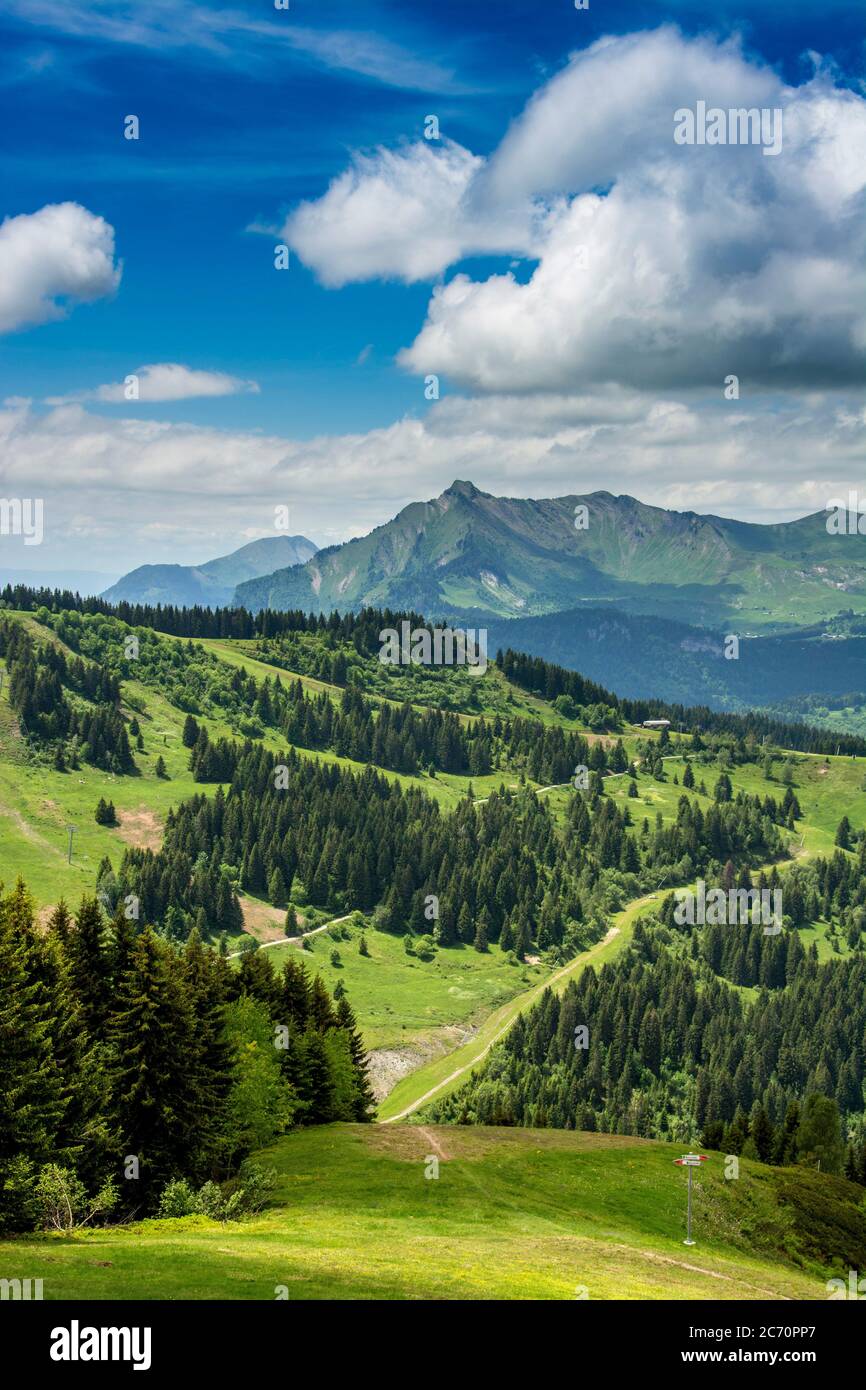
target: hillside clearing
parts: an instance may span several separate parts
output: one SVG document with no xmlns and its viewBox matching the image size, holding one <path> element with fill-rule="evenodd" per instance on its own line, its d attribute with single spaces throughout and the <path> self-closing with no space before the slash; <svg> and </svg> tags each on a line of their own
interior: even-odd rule
<svg viewBox="0 0 866 1390">
<path fill-rule="evenodd" d="M 695 1249 L 684 1252 L 685 1191 L 672 1146 L 619 1136 L 548 1130 L 336 1125 L 291 1133 L 260 1156 L 279 1172 L 273 1202 L 262 1214 L 244 1223 L 219 1224 L 202 1217 L 147 1221 L 130 1226 L 9 1240 L 0 1245 L 6 1260 L 45 1280 L 45 1299 L 348 1299 L 769 1300 L 826 1299 L 826 1271 L 797 1263 L 797 1234 L 780 1205 L 775 1174 L 757 1164 L 744 1163 L 740 1181 L 725 1183 L 721 1155 L 712 1156 L 695 1189 Z"/>
</svg>

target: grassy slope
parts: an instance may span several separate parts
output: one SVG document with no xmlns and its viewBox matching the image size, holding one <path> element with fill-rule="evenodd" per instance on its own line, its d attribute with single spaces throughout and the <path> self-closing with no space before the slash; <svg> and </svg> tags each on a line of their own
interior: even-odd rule
<svg viewBox="0 0 866 1390">
<path fill-rule="evenodd" d="M 82 892 L 93 890 L 98 863 L 107 854 L 116 865 L 127 842 L 159 845 L 165 814 L 171 806 L 203 790 L 211 796 L 215 788 L 194 783 L 187 769 L 188 755 L 180 740 L 184 716 L 153 689 L 128 680 L 123 691 L 139 712 L 147 752 L 136 755 L 142 776 L 119 779 L 86 765 L 65 775 L 27 761 L 4 690 L 0 695 L 0 879 L 22 872 L 40 904 L 51 904 L 64 894 L 73 904 Z M 495 947 L 486 957 L 469 950 L 440 951 L 430 963 L 406 955 L 401 939 L 369 931 L 370 959 L 359 956 L 356 941 L 332 943 L 325 933 L 317 937 L 313 952 L 303 952 L 305 963 L 322 974 L 330 988 L 343 978 L 368 1047 L 408 1052 L 390 1078 L 412 1065 L 416 1069 L 399 1081 L 381 1106 L 383 1119 L 414 1109 L 433 1087 L 438 1097 L 455 1088 L 520 1011 L 532 1003 L 552 975 L 545 967 L 510 967 Z M 807 819 L 804 853 L 829 853 L 843 808 L 856 826 L 866 820 L 866 764 L 843 759 L 829 760 L 801 755 L 793 783 Z M 674 818 L 681 789 L 671 779 L 682 775 L 683 763 L 673 756 L 666 761 L 667 783 L 639 777 L 640 800 L 627 802 L 636 821 L 661 811 L 664 819 Z M 622 951 L 646 898 L 630 905 L 614 919 L 618 934 L 555 974 L 558 989 L 590 959 L 600 964 Z M 510 686 L 493 666 L 483 680 L 496 682 L 496 704 L 505 692 L 512 713 L 567 725 L 550 705 Z M 443 773 L 435 779 L 387 773 L 405 785 L 420 785 L 448 810 L 465 794 L 469 779 Z M 275 670 L 251 655 L 245 643 L 212 640 L 203 643 L 217 657 L 261 677 Z M 278 930 L 281 914 L 251 898 L 243 899 L 253 931 L 263 939 Z M 732 772 L 734 787 L 780 797 L 781 783 L 767 783 L 760 769 L 747 767 Z M 92 814 L 100 795 L 116 802 L 121 824 L 117 829 L 97 826 Z M 499 773 L 472 780 L 476 796 L 485 796 L 512 776 Z M 627 776 L 606 780 L 607 793 L 621 803 L 627 801 Z M 546 792 L 553 806 L 563 814 L 573 792 L 569 786 Z M 804 940 L 816 939 L 822 959 L 832 954 L 821 928 L 804 933 Z M 67 824 L 76 825 L 73 865 L 66 864 Z M 696 775 L 711 791 L 719 771 L 696 766 Z M 157 780 L 153 768 L 159 753 L 165 758 L 170 780 Z M 361 768 L 332 754 L 303 750 L 303 755 Z M 212 737 L 230 734 L 227 724 L 204 719 Z M 339 689 L 305 677 L 304 685 L 340 697 Z M 624 739 L 627 753 L 633 757 L 638 733 L 630 729 Z M 22 620 L 43 641 L 48 634 L 29 616 Z M 269 952 L 276 966 L 292 947 L 275 947 Z M 343 967 L 330 965 L 330 951 L 336 943 Z M 264 741 L 272 748 L 282 746 L 272 733 Z M 794 850 L 802 836 L 791 837 Z"/>
<path fill-rule="evenodd" d="M 550 975 L 544 966 L 512 966 L 498 949 L 482 955 L 466 945 L 439 951 L 428 961 L 406 953 L 402 938 L 372 929 L 365 932 L 369 956 L 359 955 L 359 933 L 354 929 L 349 941 L 332 941 L 327 932 L 313 937 L 311 952 L 294 946 L 274 946 L 267 953 L 278 970 L 289 955 L 299 956 L 310 971 L 321 973 L 330 991 L 342 979 L 369 1048 L 396 1047 L 427 1037 L 431 1031 L 455 1025 L 470 1026 L 502 1001 Z M 335 947 L 340 952 L 341 966 L 331 965 L 330 954 Z"/>
<path fill-rule="evenodd" d="M 777 1224 L 758 1165 L 743 1165 L 752 1183 L 724 1184 L 712 1168 L 697 1203 L 698 1228 L 711 1234 L 684 1262 L 671 1149 L 634 1140 L 543 1131 L 437 1130 L 393 1124 L 374 1130 L 345 1126 L 294 1134 L 276 1145 L 271 1155 L 281 1172 L 280 1205 L 243 1227 L 214 1225 L 201 1218 L 63 1237 L 34 1237 L 5 1247 L 46 1277 L 46 1297 L 116 1297 L 120 1285 L 132 1296 L 273 1298 L 276 1284 L 286 1284 L 290 1297 L 575 1297 L 576 1284 L 586 1285 L 591 1298 L 714 1298 L 825 1297 L 823 1280 L 734 1249 L 742 1231 L 768 1229 Z M 43 903 L 91 889 L 98 860 L 106 853 L 117 861 L 125 834 L 158 839 L 167 807 L 202 789 L 191 782 L 180 737 L 183 716 L 152 690 L 127 682 L 146 736 L 141 778 L 115 779 L 90 767 L 65 775 L 28 764 L 3 692 L 0 701 L 0 874 L 25 873 Z M 454 1072 L 477 1063 L 490 1045 L 551 979 L 541 967 L 509 967 L 495 951 L 486 957 L 467 950 L 443 952 L 426 964 L 406 956 L 401 940 L 370 931 L 370 959 L 358 956 L 357 938 L 334 944 L 323 934 L 304 958 L 332 986 L 343 977 L 370 1046 L 390 1046 L 477 1025 L 473 1039 L 401 1080 L 380 1109 L 385 1120 L 417 1107 L 432 1088 L 444 1095 L 465 1079 Z M 835 827 L 844 809 L 856 826 L 866 817 L 865 764 L 801 756 L 794 785 L 808 822 L 801 854 L 832 852 Z M 597 967 L 624 950 L 636 919 L 655 897 L 647 894 L 615 916 L 616 934 L 555 974 L 557 990 L 590 961 Z M 629 802 L 634 816 L 674 816 L 681 787 L 639 778 L 641 800 Z M 465 793 L 466 778 L 419 779 L 447 807 Z M 96 826 L 91 813 L 100 794 L 115 800 L 123 821 L 119 831 Z M 781 795 L 757 768 L 732 772 L 735 787 Z M 220 655 L 260 674 L 272 669 L 221 642 L 206 644 Z M 423 1180 L 423 1158 L 440 1147 L 449 1157 L 437 1182 Z M 523 710 L 560 722 L 549 706 L 518 694 Z M 74 865 L 65 864 L 65 824 L 78 826 Z M 607 794 L 625 800 L 627 778 L 608 780 Z M 172 780 L 156 780 L 152 767 L 162 752 Z M 503 778 L 475 779 L 476 794 L 484 795 Z M 563 812 L 571 789 L 546 793 Z M 711 790 L 718 771 L 695 768 Z M 344 964 L 332 967 L 328 956 L 336 944 Z M 669 779 L 684 766 L 673 758 L 666 763 Z M 206 721 L 213 736 L 228 730 Z M 291 948 L 276 947 L 274 964 Z"/>
<path fill-rule="evenodd" d="M 443 1098 L 464 1083 L 468 1075 L 483 1060 L 492 1045 L 505 1034 L 519 1013 L 532 1006 L 546 987 L 551 987 L 558 993 L 590 963 L 598 969 L 621 953 L 631 936 L 635 922 L 643 910 L 650 905 L 655 895 L 647 895 L 633 901 L 626 909 L 614 915 L 608 936 L 549 977 L 499 1008 L 487 1018 L 471 1040 L 445 1057 L 437 1059 L 419 1068 L 401 1081 L 379 1106 L 378 1118 L 387 1122 L 407 1116 L 429 1100 Z"/>
<path fill-rule="evenodd" d="M 280 1172 L 272 1207 L 250 1222 L 222 1225 L 197 1217 L 58 1236 L 35 1236 L 3 1242 L 4 1265 L 44 1278 L 46 1299 L 152 1298 L 273 1300 L 282 1285 L 290 1299 L 334 1298 L 389 1299 L 677 1299 L 721 1300 L 826 1298 L 826 1272 L 815 1267 L 797 1268 L 783 1252 L 795 1248 L 789 1218 L 776 1202 L 774 1174 L 744 1160 L 738 1181 L 724 1181 L 722 1155 L 713 1155 L 696 1182 L 694 1221 L 697 1246 L 684 1250 L 685 1179 L 672 1163 L 679 1151 L 670 1146 L 621 1137 L 557 1131 L 339 1126 L 297 1132 L 276 1143 L 263 1157 Z M 428 1155 L 440 1157 L 438 1179 L 425 1178 Z"/>
<path fill-rule="evenodd" d="M 449 1055 L 427 1063 L 400 1081 L 379 1107 L 379 1118 L 387 1121 L 410 1114 L 431 1098 L 441 1099 L 459 1087 L 487 1054 L 492 1043 L 502 1036 L 520 1012 L 533 1004 L 547 983 L 559 991 L 591 962 L 596 969 L 614 958 L 626 947 L 639 916 L 674 885 L 664 885 L 660 890 L 632 901 L 611 919 L 616 934 L 577 957 L 553 977 L 507 1003 L 487 1018 L 472 1039 Z M 844 808 L 855 827 L 866 820 L 866 790 L 861 789 L 866 771 L 865 762 L 806 755 L 798 755 L 794 787 L 804 813 L 803 830 L 788 837 L 793 858 L 833 854 L 835 830 Z M 664 762 L 668 781 L 662 784 L 648 777 L 638 778 L 639 800 L 627 798 L 628 777 L 608 778 L 605 791 L 621 804 L 627 804 L 637 825 L 645 814 L 652 822 L 658 810 L 666 822 L 675 819 L 678 800 L 684 790 L 672 780 L 676 774 L 681 781 L 684 765 L 677 757 Z M 768 784 L 761 770 L 748 765 L 730 772 L 733 788 L 780 798 L 784 790 L 778 782 Z M 828 959 L 834 953 L 820 926 L 801 930 L 804 946 L 816 941 L 820 960 Z M 555 807 L 563 813 L 572 792 L 567 787 L 547 793 Z M 704 779 L 711 792 L 719 771 L 694 764 L 697 783 Z M 711 805 L 711 798 L 698 797 L 703 806 Z M 848 950 L 842 941 L 841 955 Z"/>
<path fill-rule="evenodd" d="M 216 786 L 195 784 L 188 770 L 188 752 L 180 742 L 185 716 L 155 690 L 136 681 L 124 681 L 124 697 L 134 704 L 144 736 L 146 753 L 134 753 L 142 775 L 120 779 L 84 763 L 79 770 L 63 774 L 29 759 L 8 703 L 8 684 L 0 693 L 0 879 L 11 880 L 21 872 L 40 905 L 53 904 L 63 895 L 73 904 L 82 893 L 93 891 L 98 863 L 106 854 L 117 864 L 127 843 L 159 845 L 165 816 L 169 808 L 202 791 L 212 796 Z M 435 779 L 385 772 L 387 776 L 407 786 L 420 786 L 447 810 L 453 808 L 466 793 L 469 779 L 442 772 Z M 259 677 L 276 674 L 274 669 L 218 641 L 203 644 L 230 664 L 243 666 Z M 120 828 L 99 827 L 92 816 L 100 796 L 114 802 L 119 814 Z M 504 781 L 514 780 L 499 772 L 472 780 L 476 797 L 486 797 Z M 365 766 L 327 752 L 302 750 L 303 755 L 359 771 Z M 201 718 L 211 737 L 232 736 L 229 726 L 217 719 Z M 29 616 L 17 615 L 39 640 L 58 640 Z M 73 864 L 67 864 L 67 825 L 75 825 Z M 169 780 L 156 779 L 153 766 L 161 753 L 167 766 Z M 271 733 L 262 741 L 273 750 L 282 750 L 285 742 Z M 328 688 L 337 696 L 337 689 L 306 678 L 304 682 L 312 691 Z"/>
</svg>

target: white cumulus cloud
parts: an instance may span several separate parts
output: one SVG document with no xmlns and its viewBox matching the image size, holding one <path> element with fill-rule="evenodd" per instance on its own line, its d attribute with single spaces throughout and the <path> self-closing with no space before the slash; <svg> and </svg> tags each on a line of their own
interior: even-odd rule
<svg viewBox="0 0 866 1390">
<path fill-rule="evenodd" d="M 75 302 L 89 302 L 114 293 L 120 281 L 121 267 L 114 260 L 114 230 L 105 220 L 74 202 L 47 205 L 35 213 L 7 217 L 0 226 L 0 333 L 63 317 Z"/>
<path fill-rule="evenodd" d="M 304 204 L 288 218 L 283 235 L 327 285 L 378 276 L 434 280 L 470 254 L 510 253 L 534 264 L 478 279 L 462 271 L 434 288 L 425 324 L 398 360 L 412 372 L 441 374 L 475 392 L 584 391 L 590 383 L 620 383 L 641 390 L 721 383 L 730 372 L 740 377 L 743 389 L 849 386 L 861 378 L 866 340 L 866 101 L 819 65 L 802 86 L 787 86 L 768 66 L 743 55 L 736 42 L 689 37 L 669 28 L 601 40 L 579 53 L 536 93 L 487 161 L 447 142 L 439 150 L 424 142 L 357 158 L 318 201 Z M 675 112 L 699 104 L 721 109 L 781 112 L 781 150 L 768 156 L 758 144 L 684 145 L 674 142 Z"/>
<path fill-rule="evenodd" d="M 302 203 L 287 219 L 281 235 L 326 285 L 335 287 L 356 279 L 397 278 L 409 282 L 433 277 L 462 254 L 468 233 L 462 204 L 465 193 L 483 161 L 452 141 L 430 142 L 420 141 L 397 150 L 380 149 L 371 155 L 357 154 L 348 170 L 335 178 L 321 200 Z"/>
</svg>

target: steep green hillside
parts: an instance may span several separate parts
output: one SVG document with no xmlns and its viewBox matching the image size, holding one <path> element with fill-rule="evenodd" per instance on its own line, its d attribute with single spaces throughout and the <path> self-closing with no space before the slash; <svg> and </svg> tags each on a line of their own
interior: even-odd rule
<svg viewBox="0 0 866 1390">
<path fill-rule="evenodd" d="M 827 623 L 778 634 L 745 633 L 741 618 L 728 629 L 707 630 L 668 620 L 590 605 L 546 616 L 489 621 L 488 642 L 491 650 L 510 647 L 568 667 L 631 698 L 654 698 L 736 712 L 763 707 L 787 720 L 857 732 L 863 729 L 824 708 L 827 703 L 862 704 L 866 697 L 866 621 L 839 617 Z M 725 656 L 728 633 L 739 638 L 736 657 Z"/>
<path fill-rule="evenodd" d="M 82 892 L 92 892 L 105 857 L 117 872 L 128 850 L 161 849 L 168 813 L 202 792 L 183 741 L 189 711 L 212 742 L 252 738 L 271 753 L 286 747 L 284 733 L 259 706 L 265 681 L 292 681 L 308 700 L 326 700 L 337 712 L 348 688 L 367 690 L 374 712 L 398 708 L 407 697 L 418 709 L 449 705 L 467 731 L 484 720 L 527 721 L 556 736 L 582 726 L 556 706 L 514 684 L 493 664 L 482 680 L 462 672 L 383 667 L 373 656 L 326 633 L 302 632 L 246 641 L 209 639 L 195 645 L 138 628 L 138 658 L 123 656 L 132 628 L 101 614 L 11 615 L 29 634 L 67 656 L 105 664 L 122 679 L 124 717 L 143 730 L 134 775 L 122 776 L 85 762 L 62 773 L 21 732 L 9 703 L 9 681 L 0 696 L 0 847 L 4 864 L 23 874 L 43 910 L 64 896 L 74 905 Z M 588 961 L 614 959 L 630 934 L 635 908 L 665 868 L 647 864 L 640 874 L 618 872 L 619 848 L 611 855 L 601 840 L 592 842 L 592 854 L 609 855 L 601 882 L 583 891 L 588 935 L 569 946 L 573 962 L 549 949 L 550 939 L 526 947 L 526 960 L 492 942 L 487 952 L 474 950 L 471 938 L 442 949 L 415 946 L 419 925 L 408 931 L 408 914 L 382 932 L 384 905 L 360 902 L 349 893 L 311 897 L 301 874 L 290 887 L 300 926 L 321 930 L 303 951 L 300 945 L 274 945 L 285 933 L 285 906 L 269 900 L 265 888 L 245 884 L 239 899 L 245 934 L 229 931 L 227 948 L 237 951 L 249 936 L 268 946 L 267 958 L 278 970 L 286 958 L 299 958 L 332 989 L 347 988 L 367 1046 L 373 1049 L 373 1078 L 383 1117 L 395 1117 L 433 1090 L 438 1098 L 454 1089 L 454 1074 L 477 1062 L 509 1021 L 553 978 L 558 988 Z M 737 740 L 732 734 L 689 756 L 696 783 L 689 796 L 705 815 L 713 810 L 715 781 L 726 769 L 735 794 L 781 799 L 790 781 L 805 813 L 794 829 L 780 825 L 781 840 L 795 853 L 832 853 L 836 826 L 846 812 L 859 827 L 866 812 L 862 763 L 843 758 L 798 755 L 768 763 L 730 756 Z M 464 805 L 470 784 L 480 808 L 502 787 L 543 786 L 542 798 L 562 839 L 563 864 L 574 854 L 572 756 L 550 777 L 503 734 L 494 771 L 384 772 L 388 779 L 408 791 L 422 791 L 448 813 Z M 617 735 L 586 735 L 593 754 L 613 756 L 620 738 L 625 759 L 635 762 L 637 798 L 629 796 L 631 777 L 620 771 L 604 778 L 605 801 L 615 808 L 632 838 L 644 816 L 675 826 L 687 765 L 681 755 L 691 742 L 675 733 L 662 764 L 652 763 L 659 736 L 624 725 Z M 298 745 L 312 764 L 360 772 L 364 765 L 317 743 L 306 727 L 297 726 Z M 816 939 L 822 959 L 832 952 L 824 925 L 803 926 L 804 940 Z M 98 825 L 93 810 L 101 797 L 115 804 L 118 825 Z M 324 679 L 340 661 L 344 688 Z M 67 863 L 67 826 L 75 826 L 72 864 Z M 669 865 L 672 883 L 694 871 Z M 239 888 L 242 867 L 234 865 L 232 883 Z M 212 798 L 218 783 L 206 778 L 205 791 Z M 166 776 L 156 775 L 162 757 Z"/>
<path fill-rule="evenodd" d="M 294 1133 L 261 1156 L 280 1174 L 272 1202 L 261 1215 L 243 1223 L 222 1224 L 197 1216 L 73 1234 L 8 1240 L 0 1246 L 7 1264 L 43 1278 L 45 1299 L 151 1298 L 156 1299 L 619 1299 L 730 1300 L 827 1299 L 826 1281 L 866 1262 L 866 1217 L 858 1204 L 862 1190 L 841 1180 L 743 1161 L 738 1180 L 725 1181 L 723 1154 L 713 1153 L 695 1183 L 694 1229 L 698 1244 L 685 1252 L 685 1180 L 673 1161 L 682 1149 L 624 1137 L 539 1130 L 339 1125 Z"/>
</svg>

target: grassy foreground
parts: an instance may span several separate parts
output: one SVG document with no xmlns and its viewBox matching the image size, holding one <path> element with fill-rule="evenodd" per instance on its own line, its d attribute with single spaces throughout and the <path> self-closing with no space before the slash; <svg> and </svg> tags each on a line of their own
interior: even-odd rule
<svg viewBox="0 0 866 1390">
<path fill-rule="evenodd" d="M 695 1183 L 695 1248 L 684 1247 L 685 1179 L 672 1146 L 625 1137 L 547 1130 L 339 1125 L 293 1133 L 263 1155 L 279 1169 L 279 1183 L 271 1206 L 253 1221 L 221 1224 L 199 1217 L 0 1242 L 0 1275 L 43 1277 L 45 1299 L 528 1299 L 826 1299 L 826 1270 L 803 1260 L 795 1213 L 780 1200 L 785 1172 L 742 1161 L 739 1180 L 725 1181 L 723 1156 L 713 1155 Z"/>
</svg>

